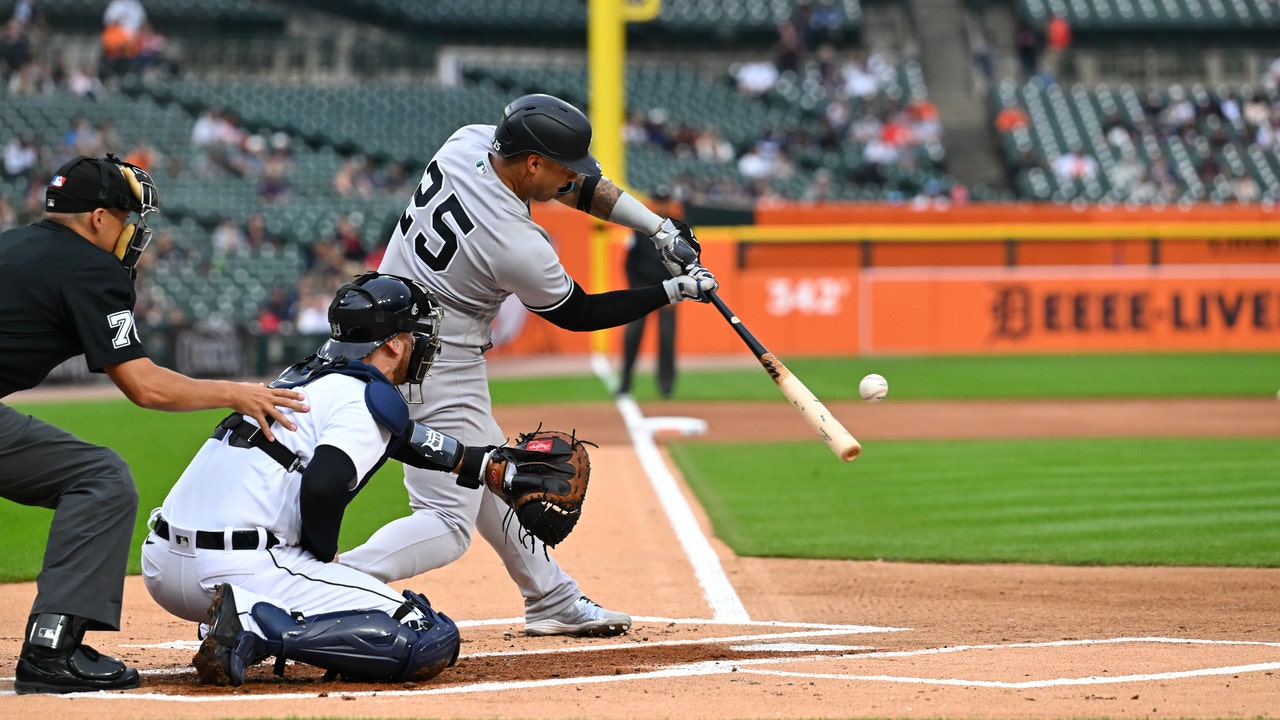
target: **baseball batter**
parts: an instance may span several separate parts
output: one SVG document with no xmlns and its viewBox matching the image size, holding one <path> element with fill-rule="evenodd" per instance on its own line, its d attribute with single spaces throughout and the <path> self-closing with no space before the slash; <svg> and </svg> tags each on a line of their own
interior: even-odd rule
<svg viewBox="0 0 1280 720">
<path fill-rule="evenodd" d="M 706 302 L 717 281 L 698 263 L 697 244 L 689 230 L 657 215 L 601 175 L 600 165 L 589 153 L 591 126 L 584 114 L 564 101 L 546 95 L 527 95 L 506 107 L 499 125 L 469 125 L 456 131 L 430 161 L 389 243 L 380 271 L 417 278 L 435 293 L 444 309 L 440 355 L 423 387 L 424 402 L 414 408 L 413 417 L 472 446 L 500 445 L 506 437 L 492 416 L 484 353 L 490 346 L 491 327 L 503 301 L 513 293 L 529 309 L 565 330 L 588 331 L 623 325 L 661 307 L 688 299 Z M 474 526 L 499 555 L 524 596 L 526 634 L 615 635 L 629 630 L 630 616 L 605 609 L 582 594 L 574 580 L 545 551 L 519 543 L 519 527 L 503 527 L 504 504 L 492 493 L 473 493 L 431 470 L 405 467 L 405 480 L 413 513 L 379 529 L 365 544 L 343 554 L 342 562 L 385 581 L 408 578 L 452 562 L 468 548 Z M 674 277 L 651 286 L 589 295 L 567 274 L 551 244 L 548 234 L 532 220 L 528 203 L 554 200 L 647 234 L 660 249 Z"/>
<path fill-rule="evenodd" d="M 344 509 L 389 456 L 415 466 L 453 473 L 476 495 L 483 475 L 515 468 L 513 448 L 464 447 L 454 439 L 410 421 L 408 407 L 396 385 L 420 385 L 437 352 L 441 312 L 432 294 L 417 282 L 369 272 L 339 290 L 328 312 L 334 336 L 313 356 L 285 371 L 272 385 L 304 392 L 312 412 L 294 417 L 298 430 L 271 442 L 262 437 L 257 424 L 237 413 L 224 420 L 195 456 L 152 519 L 142 553 L 144 583 L 156 602 L 178 617 L 196 621 L 208 619 L 210 628 L 193 663 L 203 683 L 242 685 L 247 667 L 270 656 L 313 664 L 350 679 L 389 681 L 428 680 L 456 661 L 460 640 L 456 625 L 412 590 L 401 594 L 367 574 L 335 561 Z M 541 460 L 527 449 L 520 458 Z"/>
</svg>

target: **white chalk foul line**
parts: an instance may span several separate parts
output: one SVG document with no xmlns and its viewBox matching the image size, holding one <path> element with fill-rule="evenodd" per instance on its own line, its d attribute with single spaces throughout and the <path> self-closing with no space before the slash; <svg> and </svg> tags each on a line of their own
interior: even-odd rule
<svg viewBox="0 0 1280 720">
<path fill-rule="evenodd" d="M 625 421 L 630 437 L 644 469 L 659 499 L 692 566 L 715 618 L 728 621 L 744 621 L 749 619 L 749 615 L 728 578 L 712 546 L 700 529 L 695 516 L 654 442 L 652 432 L 638 406 L 630 397 L 620 396 L 616 404 Z M 600 352 L 592 355 L 593 371 L 607 387 L 613 387 L 614 372 L 608 360 Z"/>
<path fill-rule="evenodd" d="M 1096 685 L 1154 681 L 1246 673 L 1280 669 L 1280 661 L 1247 665 L 1220 667 L 1181 671 L 1108 677 L 1093 676 L 1081 678 L 1060 678 L 1017 682 L 911 677 L 883 675 L 855 675 L 793 672 L 762 669 L 746 669 L 740 671 L 749 674 L 827 680 L 881 682 L 968 687 L 981 687 L 1015 689 L 1029 689 L 1050 687 Z"/>
</svg>

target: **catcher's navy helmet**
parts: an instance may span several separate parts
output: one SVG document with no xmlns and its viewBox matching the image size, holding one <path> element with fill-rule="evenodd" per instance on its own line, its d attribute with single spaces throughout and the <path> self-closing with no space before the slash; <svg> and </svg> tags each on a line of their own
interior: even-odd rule
<svg viewBox="0 0 1280 720">
<path fill-rule="evenodd" d="M 507 105 L 495 132 L 492 144 L 494 151 L 502 157 L 511 157 L 524 152 L 533 152 L 551 159 L 584 176 L 597 176 L 601 174 L 601 165 L 589 152 L 592 134 L 592 127 L 587 117 L 574 106 L 558 98 L 543 94 L 531 94 L 519 98 Z"/>
<path fill-rule="evenodd" d="M 330 359 L 344 358 L 359 361 L 398 333 L 407 332 L 413 334 L 414 342 L 405 382 L 417 384 L 422 382 L 439 349 L 439 333 L 443 312 L 431 291 L 419 282 L 397 276 L 368 272 L 338 289 L 327 313 L 331 328 L 331 338 L 318 350 L 318 355 Z"/>
</svg>

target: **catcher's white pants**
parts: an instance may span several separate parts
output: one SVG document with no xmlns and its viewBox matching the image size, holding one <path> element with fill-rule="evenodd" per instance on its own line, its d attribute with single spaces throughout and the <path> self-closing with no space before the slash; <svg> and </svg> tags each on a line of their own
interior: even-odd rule
<svg viewBox="0 0 1280 720">
<path fill-rule="evenodd" d="M 412 515 L 392 521 L 375 532 L 364 544 L 340 554 L 340 562 L 385 582 L 409 578 L 451 563 L 464 553 L 472 540 L 472 526 L 494 549 L 524 596 L 526 620 L 544 619 L 566 607 L 581 595 L 576 582 L 539 546 L 520 545 L 518 521 L 503 529 L 507 505 L 489 491 L 458 486 L 452 474 L 424 470 L 405 465 L 405 479 Z M 493 417 L 484 358 L 449 356 L 451 349 L 445 345 L 423 385 L 423 404 L 410 406 L 413 418 L 470 446 L 502 445 L 507 439 Z"/>
<path fill-rule="evenodd" d="M 268 550 L 213 550 L 174 546 L 170 542 L 151 533 L 143 543 L 141 559 L 144 584 L 155 602 L 175 616 L 194 622 L 207 622 L 209 608 L 218 585 L 229 582 L 235 589 L 235 599 L 244 628 L 262 634 L 248 613 L 255 603 L 262 601 L 308 617 L 321 613 L 354 610 L 381 610 L 393 615 L 406 601 L 399 592 L 367 574 L 345 565 L 322 562 L 298 546 L 278 546 Z"/>
</svg>

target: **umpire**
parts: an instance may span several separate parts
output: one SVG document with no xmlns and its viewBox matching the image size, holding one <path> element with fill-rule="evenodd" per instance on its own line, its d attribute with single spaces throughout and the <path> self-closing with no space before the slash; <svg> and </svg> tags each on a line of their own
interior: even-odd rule
<svg viewBox="0 0 1280 720">
<path fill-rule="evenodd" d="M 77 156 L 60 167 L 46 189 L 45 216 L 37 223 L 0 233 L 0 381 L 0 398 L 38 384 L 61 362 L 83 353 L 89 370 L 105 373 L 135 405 L 169 412 L 228 407 L 254 417 L 264 428 L 272 419 L 291 430 L 296 429 L 278 408 L 306 411 L 299 393 L 240 382 L 197 380 L 155 365 L 146 355 L 134 323 L 136 265 L 150 237 L 146 216 L 159 209 L 155 186 L 145 171 L 108 155 L 104 158 Z M 50 533 L 16 671 L 14 689 L 18 694 L 75 692 L 138 687 L 138 672 L 82 643 L 86 630 L 119 630 L 126 563 L 139 500 L 128 466 L 116 452 L 84 441 L 60 429 L 0 404 L 0 496 L 22 504 L 54 509 Z"/>
<path fill-rule="evenodd" d="M 624 267 L 629 286 L 633 288 L 645 287 L 661 283 L 671 275 L 663 264 L 659 252 L 645 233 L 636 231 L 628 248 Z M 659 394 L 665 399 L 673 394 L 676 374 L 675 363 L 675 342 L 676 328 L 675 305 L 667 305 L 650 314 L 656 315 L 658 354 L 656 379 Z M 630 394 L 633 373 L 648 314 L 628 323 L 624 331 L 623 355 L 618 394 Z M 676 203 L 668 186 L 660 185 L 654 189 L 648 207 L 660 216 L 678 218 Z"/>
</svg>

